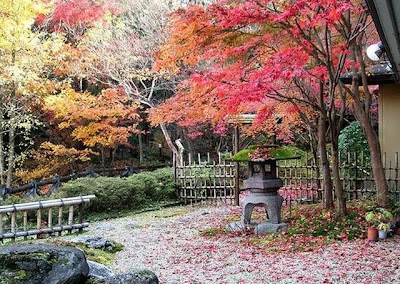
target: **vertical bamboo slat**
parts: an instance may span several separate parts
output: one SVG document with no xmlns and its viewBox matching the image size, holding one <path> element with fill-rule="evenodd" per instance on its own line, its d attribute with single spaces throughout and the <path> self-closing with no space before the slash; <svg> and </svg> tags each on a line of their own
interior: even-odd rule
<svg viewBox="0 0 400 284">
<path fill-rule="evenodd" d="M 15 234 L 16 232 L 16 211 L 15 211 L 11 213 L 11 233 Z M 15 241 L 15 237 L 11 238 Z"/>
<path fill-rule="evenodd" d="M 28 213 L 29 212 L 25 211 L 23 213 L 23 229 L 26 231 L 28 228 Z"/>
<path fill-rule="evenodd" d="M 225 160 L 223 163 L 223 181 L 224 197 L 224 202 L 226 205 L 227 201 L 227 193 L 226 180 L 227 178 L 226 173 L 226 169 L 227 171 Z"/>
<path fill-rule="evenodd" d="M 74 207 L 75 206 L 71 206 L 69 207 L 68 220 L 68 225 L 72 225 L 73 223 Z M 68 230 L 70 234 L 72 231 L 72 230 Z"/>
<path fill-rule="evenodd" d="M 51 207 L 50 207 L 48 211 L 48 222 L 47 226 L 50 228 L 52 228 L 52 215 L 53 211 Z"/>
<path fill-rule="evenodd" d="M 37 211 L 37 224 L 36 228 L 39 229 L 41 228 L 41 223 L 42 219 L 41 215 L 42 217 L 42 209 L 39 208 Z"/>
<path fill-rule="evenodd" d="M 57 217 L 58 222 L 58 226 L 62 226 L 62 222 L 63 208 L 60 206 L 58 210 L 58 219 Z M 61 234 L 63 233 L 59 232 L 59 236 L 63 235 Z"/>
</svg>

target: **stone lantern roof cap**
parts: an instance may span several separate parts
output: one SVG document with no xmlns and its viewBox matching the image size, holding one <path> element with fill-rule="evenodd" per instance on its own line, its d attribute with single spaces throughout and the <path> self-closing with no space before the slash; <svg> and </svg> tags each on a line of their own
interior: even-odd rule
<svg viewBox="0 0 400 284">
<path fill-rule="evenodd" d="M 292 159 L 299 159 L 302 157 L 291 147 L 285 146 L 281 147 L 274 145 L 252 145 L 247 148 L 240 151 L 232 157 L 233 162 L 234 161 L 242 162 L 246 161 L 256 163 L 263 163 L 267 161 L 274 161 Z"/>
</svg>

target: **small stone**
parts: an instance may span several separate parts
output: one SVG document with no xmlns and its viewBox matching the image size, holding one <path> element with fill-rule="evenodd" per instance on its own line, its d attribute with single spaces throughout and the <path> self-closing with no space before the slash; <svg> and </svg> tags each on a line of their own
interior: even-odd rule
<svg viewBox="0 0 400 284">
<path fill-rule="evenodd" d="M 132 223 L 125 225 L 125 228 L 129 230 L 132 229 L 138 229 L 142 228 L 142 226 L 138 224 Z"/>
<path fill-rule="evenodd" d="M 152 272 L 148 270 L 140 270 L 131 272 L 123 274 L 117 275 L 113 277 L 108 278 L 104 279 L 101 283 L 108 284 L 158 284 L 159 282 L 157 276 Z"/>
<path fill-rule="evenodd" d="M 89 273 L 88 277 L 92 279 L 103 279 L 108 278 L 116 276 L 115 275 L 109 268 L 99 263 L 91 261 L 87 261 L 87 262 L 89 266 Z"/>
<path fill-rule="evenodd" d="M 80 236 L 82 237 L 73 238 L 68 240 L 69 242 L 76 243 L 81 243 L 85 245 L 86 247 L 98 249 L 106 249 L 110 250 L 114 247 L 113 243 L 107 240 L 106 240 L 99 236 Z"/>
<path fill-rule="evenodd" d="M 154 227 L 159 228 L 164 228 L 168 226 L 168 224 L 166 223 L 158 223 L 154 224 Z"/>
<path fill-rule="evenodd" d="M 111 231 L 115 230 L 115 227 L 110 225 L 104 224 L 102 225 L 100 225 L 96 227 L 96 229 L 106 231 Z"/>
</svg>

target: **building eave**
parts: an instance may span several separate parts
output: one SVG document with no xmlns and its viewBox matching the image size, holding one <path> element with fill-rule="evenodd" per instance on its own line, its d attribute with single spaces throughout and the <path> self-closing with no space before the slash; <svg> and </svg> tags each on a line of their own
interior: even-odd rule
<svg viewBox="0 0 400 284">
<path fill-rule="evenodd" d="M 400 23 L 400 1 L 396 0 L 366 0 L 368 7 L 383 45 L 385 49 L 386 54 L 391 63 L 395 81 L 398 83 L 400 82 L 400 35 L 399 31 Z"/>
</svg>

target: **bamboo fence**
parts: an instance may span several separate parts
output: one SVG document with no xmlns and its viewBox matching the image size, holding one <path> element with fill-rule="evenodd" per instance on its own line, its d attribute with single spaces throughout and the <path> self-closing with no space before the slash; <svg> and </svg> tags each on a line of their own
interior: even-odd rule
<svg viewBox="0 0 400 284">
<path fill-rule="evenodd" d="M 0 206 L 0 241 L 10 238 L 14 240 L 18 237 L 26 237 L 33 235 L 40 236 L 44 234 L 61 233 L 66 230 L 70 233 L 74 230 L 82 231 L 83 228 L 88 227 L 88 223 L 83 221 L 83 206 L 96 196 L 89 195 L 85 196 L 75 197 L 68 198 L 49 200 L 34 202 L 8 205 Z M 78 207 L 78 213 L 74 214 L 74 207 Z"/>
<path fill-rule="evenodd" d="M 182 166 L 175 166 L 175 180 L 179 197 L 186 202 L 199 202 L 214 203 L 219 202 L 232 203 L 235 193 L 235 189 L 238 172 L 234 170 L 235 164 L 222 158 L 222 154 L 218 153 L 218 161 L 211 160 L 208 152 L 206 158 L 202 157 L 198 154 L 196 158 L 188 155 Z M 284 198 L 286 203 L 314 203 L 322 200 L 323 192 L 321 185 L 322 180 L 320 167 L 316 165 L 311 156 L 306 156 L 296 160 L 284 160 L 278 162 L 278 177 L 283 180 L 284 185 L 279 192 Z M 376 189 L 369 158 L 362 153 L 343 152 L 339 154 L 340 179 L 348 200 L 370 197 L 376 194 Z M 400 201 L 400 190 L 399 159 L 397 152 L 391 160 L 386 154 L 382 156 L 391 198 L 396 202 Z M 241 166 L 242 170 L 246 167 Z"/>
<path fill-rule="evenodd" d="M 205 158 L 199 154 L 194 158 L 189 154 L 186 161 L 183 161 L 182 166 L 175 166 L 175 180 L 177 187 L 178 196 L 186 203 L 200 202 L 212 204 L 224 203 L 227 204 L 233 204 L 235 199 L 235 167 L 234 163 L 224 160 L 222 154 L 218 152 L 218 160 L 216 161 L 211 159 L 211 155 L 208 153 Z"/>
</svg>

